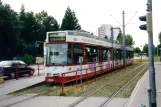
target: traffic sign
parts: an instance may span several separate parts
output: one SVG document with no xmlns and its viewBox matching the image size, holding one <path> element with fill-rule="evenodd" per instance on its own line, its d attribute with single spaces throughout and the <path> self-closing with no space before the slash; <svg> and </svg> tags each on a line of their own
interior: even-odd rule
<svg viewBox="0 0 161 107">
<path fill-rule="evenodd" d="M 0 83 L 3 83 L 4 81 L 3 77 L 0 77 Z"/>
<path fill-rule="evenodd" d="M 37 63 L 41 63 L 42 62 L 42 58 L 40 57 L 36 57 L 36 61 Z"/>
</svg>

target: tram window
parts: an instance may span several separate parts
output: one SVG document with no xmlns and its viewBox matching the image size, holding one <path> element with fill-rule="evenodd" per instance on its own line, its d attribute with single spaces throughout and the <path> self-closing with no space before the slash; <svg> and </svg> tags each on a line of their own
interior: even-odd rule
<svg viewBox="0 0 161 107">
<path fill-rule="evenodd" d="M 133 51 L 130 51 L 130 59 L 133 58 Z"/>
<path fill-rule="evenodd" d="M 74 49 L 74 64 L 79 64 L 79 57 L 83 57 L 83 48 L 82 44 L 75 44 L 73 45 Z"/>
<path fill-rule="evenodd" d="M 108 48 L 104 48 L 103 55 L 103 59 L 107 61 L 111 60 L 110 59 L 110 49 Z"/>
<path fill-rule="evenodd" d="M 129 59 L 129 51 L 127 49 L 126 54 L 126 59 Z"/>
<path fill-rule="evenodd" d="M 85 49 L 86 47 L 86 61 L 87 63 L 92 62 L 97 62 L 98 60 L 98 50 L 96 46 L 92 46 L 86 45 Z"/>
<path fill-rule="evenodd" d="M 67 64 L 72 64 L 71 49 L 71 44 L 68 44 L 67 57 Z"/>
<path fill-rule="evenodd" d="M 48 64 L 53 65 L 62 65 L 71 64 L 72 63 L 71 56 L 71 44 L 70 44 L 64 43 L 66 44 L 54 44 L 50 45 L 49 49 L 48 50 L 49 53 L 48 56 L 49 57 Z"/>
<path fill-rule="evenodd" d="M 118 60 L 119 58 L 119 53 L 117 49 L 114 49 L 114 60 Z"/>
<path fill-rule="evenodd" d="M 117 52 L 115 48 L 113 52 L 114 54 L 114 60 L 118 59 L 116 58 L 117 54 Z"/>
<path fill-rule="evenodd" d="M 121 50 L 119 48 L 118 53 L 118 59 L 121 60 Z"/>
<path fill-rule="evenodd" d="M 121 50 L 121 61 L 123 58 L 123 50 Z"/>
</svg>

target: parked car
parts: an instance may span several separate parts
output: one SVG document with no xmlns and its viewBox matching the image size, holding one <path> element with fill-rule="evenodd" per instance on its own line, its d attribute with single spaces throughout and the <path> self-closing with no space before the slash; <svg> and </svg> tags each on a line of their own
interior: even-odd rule
<svg viewBox="0 0 161 107">
<path fill-rule="evenodd" d="M 9 76 L 11 78 L 15 78 L 16 76 L 16 67 L 18 67 L 18 74 L 20 75 L 29 74 L 31 77 L 33 75 L 35 71 L 34 68 L 27 66 L 28 65 L 24 62 L 19 60 L 11 60 L 9 61 L 1 61 L 0 64 L 0 71 L 3 75 L 4 76 Z"/>
</svg>

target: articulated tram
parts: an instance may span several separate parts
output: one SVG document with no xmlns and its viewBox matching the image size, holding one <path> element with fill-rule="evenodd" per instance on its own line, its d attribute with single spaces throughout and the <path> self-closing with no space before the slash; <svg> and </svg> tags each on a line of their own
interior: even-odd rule
<svg viewBox="0 0 161 107">
<path fill-rule="evenodd" d="M 47 32 L 46 38 L 46 42 L 44 44 L 44 56 L 45 74 L 45 81 L 48 82 L 58 82 L 67 81 L 71 80 L 77 76 L 81 76 L 86 77 L 84 76 L 88 75 L 92 76 L 93 73 L 97 71 L 98 72 L 104 70 L 105 72 L 109 72 L 115 69 L 117 69 L 123 67 L 123 51 L 122 46 L 121 44 L 113 43 L 113 44 L 107 39 L 92 35 L 89 33 L 85 31 L 73 30 L 69 31 L 61 31 Z M 133 48 L 131 47 L 126 47 L 126 64 L 128 65 L 133 64 Z M 73 72 L 79 70 L 80 70 L 81 68 L 81 72 Z"/>
</svg>

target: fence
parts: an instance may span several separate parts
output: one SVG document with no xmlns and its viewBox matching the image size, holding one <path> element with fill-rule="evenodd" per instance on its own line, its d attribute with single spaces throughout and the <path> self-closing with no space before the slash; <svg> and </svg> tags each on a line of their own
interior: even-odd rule
<svg viewBox="0 0 161 107">
<path fill-rule="evenodd" d="M 15 67 L 6 67 L 2 69 L 5 70 L 7 69 L 7 71 L 3 72 L 3 76 L 14 74 L 16 78 L 17 81 L 19 77 L 19 75 L 21 73 L 28 74 L 28 78 L 31 74 L 31 70 L 24 70 L 20 72 L 17 65 L 16 67 L 15 65 Z"/>
<path fill-rule="evenodd" d="M 62 80 L 61 83 L 62 91 L 64 91 L 64 85 L 67 83 L 75 81 L 76 87 L 77 89 L 78 85 L 78 80 L 80 80 L 80 81 L 84 79 L 86 79 L 88 81 L 88 80 L 90 77 L 94 77 L 96 81 L 97 74 L 98 75 L 101 73 L 105 73 L 109 71 L 113 70 L 112 64 L 109 64 L 109 66 L 107 69 L 107 63 L 106 65 L 96 66 L 84 69 L 77 70 L 68 72 L 62 73 L 62 78 L 61 76 Z M 74 78 L 69 80 L 65 80 L 66 76 L 71 74 L 75 74 Z M 92 71 L 89 72 L 90 68 L 91 69 L 94 69 L 94 72 L 90 72 Z M 82 71 L 85 71 L 84 74 L 80 75 Z M 104 68 L 102 69 L 97 71 L 97 68 Z M 87 83 L 89 83 L 87 82 L 79 85 L 83 85 Z"/>
<path fill-rule="evenodd" d="M 31 64 L 33 65 L 29 65 L 29 66 L 34 68 L 35 70 L 36 72 L 37 70 L 37 74 L 38 76 L 43 73 L 39 71 L 44 70 L 45 70 L 44 65 L 42 64 Z"/>
<path fill-rule="evenodd" d="M 107 64 L 98 66 L 90 67 L 85 69 L 81 69 L 68 72 L 62 73 L 61 78 L 61 87 L 63 92 L 64 90 L 65 84 L 68 83 L 75 81 L 76 87 L 74 88 L 78 88 L 80 86 L 85 85 L 83 84 L 88 84 L 88 79 L 92 77 L 96 78 L 95 79 L 96 82 L 96 79 L 97 75 L 101 74 L 99 73 L 104 73 L 115 70 L 119 69 L 123 67 L 123 65 L 121 62 L 120 64 L 114 65 L 112 64 Z M 68 76 L 70 75 L 74 75 L 74 77 L 72 79 L 66 80 L 67 76 Z M 78 86 L 78 81 L 80 80 L 81 82 L 84 78 L 84 81 L 86 78 L 86 82 L 84 83 L 79 82 L 82 83 Z M 129 65 L 133 64 L 133 60 L 131 61 L 127 61 L 127 65 Z M 91 72 L 90 69 L 94 69 L 94 72 Z M 102 68 L 101 70 L 97 70 L 97 68 Z M 79 72 L 83 72 L 84 70 L 84 74 L 83 74 Z M 108 67 L 106 66 L 108 65 Z M 72 90 L 71 88 L 70 90 Z M 83 75 L 80 75 L 81 74 Z"/>
<path fill-rule="evenodd" d="M 31 70 L 19 70 L 18 66 L 14 66 L 16 67 L 5 67 L 2 69 L 6 71 L 4 72 L 0 72 L 0 78 L 3 78 L 5 76 L 10 76 L 8 75 L 14 74 L 16 80 L 18 80 L 21 73 L 22 74 L 28 74 L 28 77 L 32 76 L 31 75 Z M 43 69 L 44 66 L 42 68 L 42 65 L 36 64 L 34 65 L 27 65 L 34 68 L 35 72 L 37 71 L 37 75 L 39 76 L 40 74 L 40 70 L 44 70 L 44 67 Z M 3 79 L 0 79 L 0 83 L 2 80 Z"/>
</svg>

